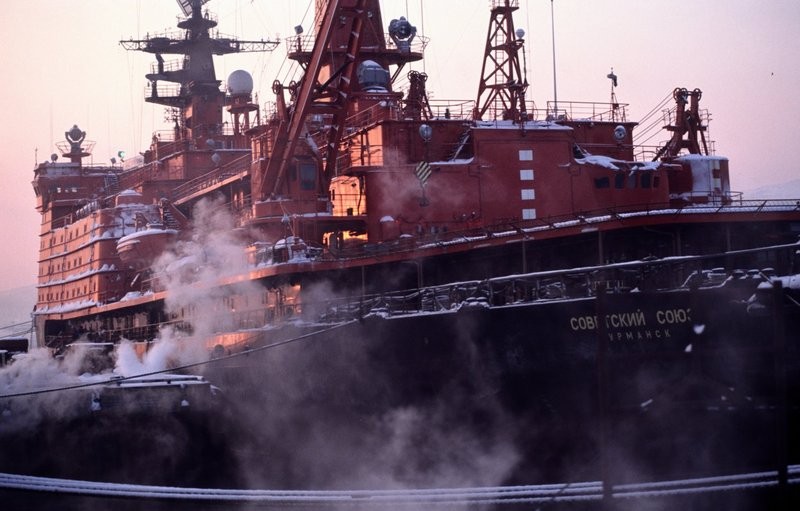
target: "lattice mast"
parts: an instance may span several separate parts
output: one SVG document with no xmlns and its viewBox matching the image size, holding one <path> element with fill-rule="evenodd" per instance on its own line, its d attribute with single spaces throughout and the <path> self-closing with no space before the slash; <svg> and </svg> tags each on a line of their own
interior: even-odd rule
<svg viewBox="0 0 800 511">
<path fill-rule="evenodd" d="M 475 120 L 481 120 L 490 109 L 494 113 L 493 117 L 520 122 L 527 120 L 527 111 L 525 103 L 525 94 L 528 86 L 528 82 L 520 62 L 520 51 L 524 52 L 524 30 L 514 30 L 513 12 L 518 10 L 518 0 L 493 0 L 491 6 L 491 14 L 474 116 Z"/>
</svg>

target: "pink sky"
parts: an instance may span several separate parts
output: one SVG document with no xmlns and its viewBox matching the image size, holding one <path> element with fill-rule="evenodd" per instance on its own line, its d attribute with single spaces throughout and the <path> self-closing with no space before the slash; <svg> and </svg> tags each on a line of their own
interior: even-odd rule
<svg viewBox="0 0 800 511">
<path fill-rule="evenodd" d="M 716 142 L 716 153 L 730 157 L 733 189 L 744 191 L 800 178 L 794 155 L 796 145 L 794 123 L 800 116 L 800 3 L 795 0 L 698 0 L 690 3 L 671 0 L 554 0 L 559 101 L 609 101 L 609 68 L 619 76 L 618 100 L 630 104 L 629 115 L 636 121 L 676 87 L 701 88 L 704 93 L 701 105 L 712 112 L 711 136 Z M 68 128 L 77 123 L 95 142 L 94 163 L 105 162 L 120 149 L 132 154 L 144 149 L 153 130 L 162 129 L 163 109 L 142 101 L 152 56 L 122 50 L 117 41 L 174 28 L 179 7 L 171 0 L 15 0 L 2 5 L 0 63 L 5 72 L 0 99 L 4 121 L 2 125 L 4 187 L 0 188 L 3 242 L 0 246 L 0 290 L 35 284 L 39 223 L 31 183 L 34 162 L 47 159 Z M 382 0 L 384 21 L 404 15 L 431 39 L 424 69 L 430 77 L 427 85 L 435 99 L 475 99 L 489 15 L 487 0 L 428 0 L 422 13 L 420 0 Z M 294 26 L 302 22 L 309 31 L 310 13 L 303 22 L 308 0 L 213 0 L 207 5 L 218 15 L 220 32 L 248 40 L 290 35 Z M 529 95 L 542 109 L 553 96 L 549 0 L 521 0 L 515 23 L 527 32 Z M 261 102 L 272 100 L 271 85 L 276 76 L 288 84 L 291 67 L 283 64 L 284 47 L 271 54 L 230 57 L 216 64 L 220 80 L 239 67 L 252 73 Z"/>
</svg>

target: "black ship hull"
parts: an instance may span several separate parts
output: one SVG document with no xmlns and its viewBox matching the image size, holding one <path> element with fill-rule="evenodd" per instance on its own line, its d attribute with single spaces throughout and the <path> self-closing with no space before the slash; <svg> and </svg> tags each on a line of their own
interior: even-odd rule
<svg viewBox="0 0 800 511">
<path fill-rule="evenodd" d="M 0 471 L 102 481 L 221 488 L 341 489 L 477 487 L 596 481 L 614 485 L 780 470 L 800 460 L 800 444 L 788 433 L 800 426 L 800 365 L 796 335 L 800 320 L 790 292 L 768 289 L 755 301 L 729 285 L 716 288 L 657 292 L 598 293 L 599 298 L 538 300 L 499 306 L 478 298 L 439 312 L 397 314 L 379 307 L 355 319 L 326 323 L 293 322 L 281 328 L 254 331 L 247 340 L 203 366 L 206 379 L 224 390 L 221 404 L 193 409 L 117 415 L 115 426 L 96 418 L 44 424 L 45 434 L 8 438 Z M 130 470 L 126 458 L 154 461 L 143 470 Z M 737 501 L 764 503 L 763 489 Z M 26 456 L 26 448 L 54 456 Z"/>
<path fill-rule="evenodd" d="M 796 339 L 797 314 L 779 318 L 783 327 L 777 327 L 774 308 L 754 307 L 723 289 L 631 294 L 493 307 L 479 301 L 464 303 L 457 311 L 389 316 L 380 311 L 332 328 L 302 325 L 253 337 L 241 354 L 212 362 L 206 376 L 226 390 L 243 431 L 242 466 L 249 482 L 264 487 L 336 488 L 385 483 L 407 486 L 475 486 L 608 479 L 621 483 L 763 470 L 797 460 L 798 446 L 786 436 L 787 421 L 796 426 L 799 372 Z"/>
</svg>

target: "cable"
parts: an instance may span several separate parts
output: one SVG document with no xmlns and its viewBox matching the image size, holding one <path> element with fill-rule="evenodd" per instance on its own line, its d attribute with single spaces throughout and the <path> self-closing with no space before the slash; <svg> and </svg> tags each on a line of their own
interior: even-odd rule
<svg viewBox="0 0 800 511">
<path fill-rule="evenodd" d="M 116 377 L 111 379 L 60 387 L 7 394 L 0 394 L 0 399 L 5 399 L 43 394 L 111 384 L 116 384 L 126 381 L 156 375 L 176 372 L 252 354 L 303 340 L 338 329 L 356 322 L 358 320 L 351 320 L 326 328 L 259 347 L 220 357 L 167 369 L 155 371 L 124 377 Z M 263 332 L 257 332 L 244 340 L 250 340 Z"/>
<path fill-rule="evenodd" d="M 665 104 L 669 102 L 672 97 L 672 92 L 669 92 L 662 100 L 646 114 L 642 118 L 640 122 L 642 122 L 647 119 L 651 116 L 654 115 L 662 109 Z"/>
<path fill-rule="evenodd" d="M 27 320 L 27 321 L 11 324 L 3 326 L 0 326 L 0 331 L 9 329 L 14 328 L 25 325 L 29 325 L 33 322 L 31 320 Z"/>
</svg>

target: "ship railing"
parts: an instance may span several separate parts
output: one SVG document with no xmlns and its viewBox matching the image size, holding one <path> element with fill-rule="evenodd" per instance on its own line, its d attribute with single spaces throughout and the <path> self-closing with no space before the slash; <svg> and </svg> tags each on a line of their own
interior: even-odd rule
<svg viewBox="0 0 800 511">
<path fill-rule="evenodd" d="M 635 159 L 639 161 L 655 161 L 656 156 L 661 149 L 669 142 L 664 141 L 658 145 L 646 145 L 634 143 Z M 706 145 L 710 155 L 716 155 L 716 141 L 706 138 Z"/>
<path fill-rule="evenodd" d="M 154 161 L 143 166 L 135 168 L 131 170 L 124 171 L 118 174 L 119 189 L 123 190 L 134 187 L 143 182 L 149 181 L 154 179 L 158 173 L 160 168 L 160 164 L 158 161 Z"/>
<path fill-rule="evenodd" d="M 222 136 L 234 136 L 234 130 L 233 126 L 223 123 L 209 123 L 207 124 L 199 124 L 193 128 L 193 134 L 196 136 L 201 133 L 205 133 L 207 137 Z M 225 144 L 225 140 L 214 140 L 216 148 L 227 148 L 221 146 Z"/>
<path fill-rule="evenodd" d="M 157 148 L 155 156 L 156 158 L 161 159 L 173 154 L 190 150 L 192 147 L 192 141 L 185 139 L 181 139 L 175 140 L 173 134 L 173 140 L 165 143 L 162 142 L 157 144 Z"/>
<path fill-rule="evenodd" d="M 54 143 L 63 156 L 66 156 L 72 153 L 72 143 L 65 140 Z M 81 142 L 80 152 L 90 155 L 93 151 L 97 141 L 91 140 L 83 140 L 82 144 Z"/>
<path fill-rule="evenodd" d="M 734 205 L 745 206 L 745 203 L 752 202 L 760 204 L 766 201 L 745 201 L 743 192 L 735 191 L 721 192 L 717 190 L 692 190 L 694 191 L 681 193 L 679 199 L 694 205 Z M 746 207 L 752 207 L 752 204 Z"/>
<path fill-rule="evenodd" d="M 665 126 L 672 126 L 676 124 L 677 120 L 676 108 L 672 106 L 671 108 L 662 110 L 662 116 L 663 122 Z M 707 109 L 697 109 L 700 116 L 700 125 L 707 127 L 712 119 L 711 112 Z"/>
<path fill-rule="evenodd" d="M 474 115 L 475 101 L 469 100 L 453 100 L 443 99 L 441 100 L 431 100 L 429 103 L 434 119 L 472 120 Z"/>
<path fill-rule="evenodd" d="M 342 193 L 338 191 L 334 194 L 331 194 L 332 212 L 333 216 L 351 216 L 365 214 L 364 210 L 366 205 L 363 195 L 357 192 L 349 193 Z M 354 184 L 358 182 L 356 177 L 350 177 Z"/>
<path fill-rule="evenodd" d="M 533 220 L 506 222 L 501 222 L 475 229 L 445 231 L 437 228 L 435 233 L 413 238 L 407 238 L 379 243 L 368 243 L 363 245 L 339 249 L 334 253 L 328 251 L 320 257 L 326 259 L 355 259 L 373 257 L 378 254 L 413 251 L 422 246 L 443 246 L 447 244 L 499 237 L 514 234 L 571 228 L 582 225 L 596 225 L 609 222 L 618 222 L 635 215 L 646 216 L 657 214 L 677 215 L 694 213 L 701 209 L 713 208 L 713 213 L 738 212 L 747 213 L 765 211 L 777 211 L 800 210 L 800 200 L 743 200 L 739 192 L 731 192 L 731 200 L 719 201 L 715 203 L 694 203 L 686 202 L 682 204 L 669 203 L 630 205 L 626 207 L 588 211 L 552 217 L 545 217 Z"/>
<path fill-rule="evenodd" d="M 179 139 L 174 130 L 161 130 L 153 132 L 151 148 L 156 147 L 153 156 L 156 159 L 162 159 L 168 156 L 179 152 L 188 150 L 191 146 L 191 141 L 184 139 Z"/>
<path fill-rule="evenodd" d="M 507 5 L 513 8 L 518 8 L 518 0 L 489 0 L 490 9 L 494 9 L 500 7 L 504 7 Z"/>
<path fill-rule="evenodd" d="M 158 83 L 158 84 L 154 86 L 150 85 L 145 87 L 145 91 L 144 95 L 145 99 L 170 98 L 176 98 L 181 96 L 182 89 L 180 85 L 175 85 Z"/>
<path fill-rule="evenodd" d="M 212 22 L 218 23 L 218 18 L 216 14 L 210 11 L 206 10 L 203 14 L 203 18 L 207 20 L 214 21 Z M 191 15 L 190 17 L 184 18 L 183 17 L 183 22 L 187 22 L 191 20 Z"/>
<path fill-rule="evenodd" d="M 497 121 L 505 121 L 512 120 L 513 116 L 509 112 L 507 107 L 503 106 L 500 102 L 496 102 L 487 108 L 485 113 L 482 116 L 482 121 L 486 122 Z M 531 100 L 525 101 L 525 113 L 524 117 L 526 121 L 533 121 L 542 118 L 542 114 L 539 109 L 537 109 L 535 102 Z M 521 119 L 523 116 L 521 111 L 517 113 Z"/>
<path fill-rule="evenodd" d="M 364 110 L 358 112 L 345 120 L 345 133 L 347 134 L 364 129 L 385 120 L 398 120 L 401 116 L 401 110 L 396 101 L 390 99 L 379 102 Z M 370 98 L 367 94 L 366 98 Z"/>
<path fill-rule="evenodd" d="M 761 283 L 777 273 L 772 267 L 744 270 L 729 266 L 738 258 L 751 262 L 756 261 L 770 263 L 762 257 L 769 253 L 772 260 L 782 259 L 782 254 L 795 253 L 798 244 L 792 244 L 733 252 L 701 255 L 670 259 L 639 260 L 580 268 L 559 269 L 438 285 L 361 296 L 357 298 L 345 297 L 327 302 L 325 312 L 320 318 L 324 321 L 345 321 L 374 315 L 387 317 L 426 312 L 430 313 L 570 299 L 584 299 L 596 297 L 601 290 L 607 293 L 629 293 L 635 290 L 647 291 L 684 288 L 689 289 L 694 286 L 711 287 L 744 284 L 741 288 L 747 295 Z"/>
<path fill-rule="evenodd" d="M 374 315 L 393 316 L 426 312 L 439 312 L 459 310 L 463 308 L 484 308 L 492 306 L 526 303 L 541 300 L 553 300 L 594 296 L 597 287 L 592 285 L 591 275 L 571 271 L 558 271 L 483 280 L 465 281 L 424 287 L 413 289 L 366 295 L 355 299 L 350 297 L 331 300 L 326 304 L 326 312 L 319 318 L 325 321 L 342 321 Z"/>
<path fill-rule="evenodd" d="M 261 104 L 261 116 L 262 124 L 265 119 L 268 122 L 273 119 L 276 119 L 278 115 L 278 109 L 276 101 L 266 101 Z"/>
<path fill-rule="evenodd" d="M 728 199 L 710 203 L 684 202 L 632 204 L 628 206 L 585 211 L 550 217 L 543 217 L 531 220 L 521 220 L 505 221 L 476 228 L 459 230 L 429 229 L 431 233 L 411 238 L 404 238 L 378 243 L 367 243 L 362 245 L 338 249 L 334 252 L 327 251 L 319 258 L 332 260 L 343 259 L 357 259 L 373 257 L 379 254 L 412 252 L 422 247 L 444 246 L 461 242 L 470 242 L 480 239 L 488 239 L 562 229 L 573 229 L 580 226 L 596 226 L 604 223 L 617 222 L 636 216 L 693 214 L 710 209 L 715 213 L 733 212 L 746 213 L 769 211 L 800 211 L 800 200 L 746 200 L 741 198 L 740 192 L 731 192 Z"/>
<path fill-rule="evenodd" d="M 175 132 L 174 128 L 169 130 L 158 130 L 153 132 L 154 141 L 158 142 L 167 143 L 171 143 L 176 141 Z"/>
<path fill-rule="evenodd" d="M 569 121 L 584 120 L 618 122 L 626 122 L 627 118 L 627 110 L 628 104 L 622 103 L 587 102 L 569 101 L 559 101 L 556 103 L 552 101 L 547 101 L 547 118 L 550 120 L 565 120 Z"/>
<path fill-rule="evenodd" d="M 316 34 L 306 34 L 286 38 L 285 41 L 288 58 L 297 58 L 303 54 L 310 55 L 316 41 Z M 361 53 L 378 52 L 387 49 L 398 49 L 395 43 L 388 33 L 383 33 L 384 40 L 382 45 L 371 46 L 362 44 L 360 48 Z M 417 34 L 408 47 L 410 53 L 423 53 L 429 41 L 428 37 Z M 332 50 L 339 50 L 343 52 L 347 50 L 347 46 L 344 44 Z"/>
<path fill-rule="evenodd" d="M 156 74 L 162 71 L 168 72 L 181 70 L 183 67 L 186 59 L 171 59 L 173 60 L 166 61 L 160 64 L 160 66 L 158 62 L 151 63 L 150 69 L 152 74 Z"/>
<path fill-rule="evenodd" d="M 607 154 L 619 151 L 625 151 L 629 150 L 633 151 L 636 149 L 635 145 L 620 143 L 599 143 L 585 142 L 580 144 L 580 149 L 589 154 Z M 636 161 L 648 161 L 646 160 L 642 160 L 636 159 Z"/>
<path fill-rule="evenodd" d="M 165 30 L 151 33 L 148 32 L 143 39 L 135 39 L 131 38 L 127 40 L 120 41 L 121 46 L 127 50 L 137 50 L 142 51 L 156 47 L 166 47 L 170 41 L 181 40 L 185 39 L 185 33 L 178 30 Z"/>
<path fill-rule="evenodd" d="M 657 145 L 644 145 L 634 144 L 634 156 L 635 160 L 640 161 L 655 161 L 657 155 L 659 151 L 666 143 L 665 141 L 664 143 Z"/>
<path fill-rule="evenodd" d="M 188 181 L 174 188 L 172 192 L 172 200 L 175 201 L 214 185 L 230 177 L 249 171 L 251 162 L 251 155 L 248 153 L 224 165 L 198 177 Z"/>
</svg>

